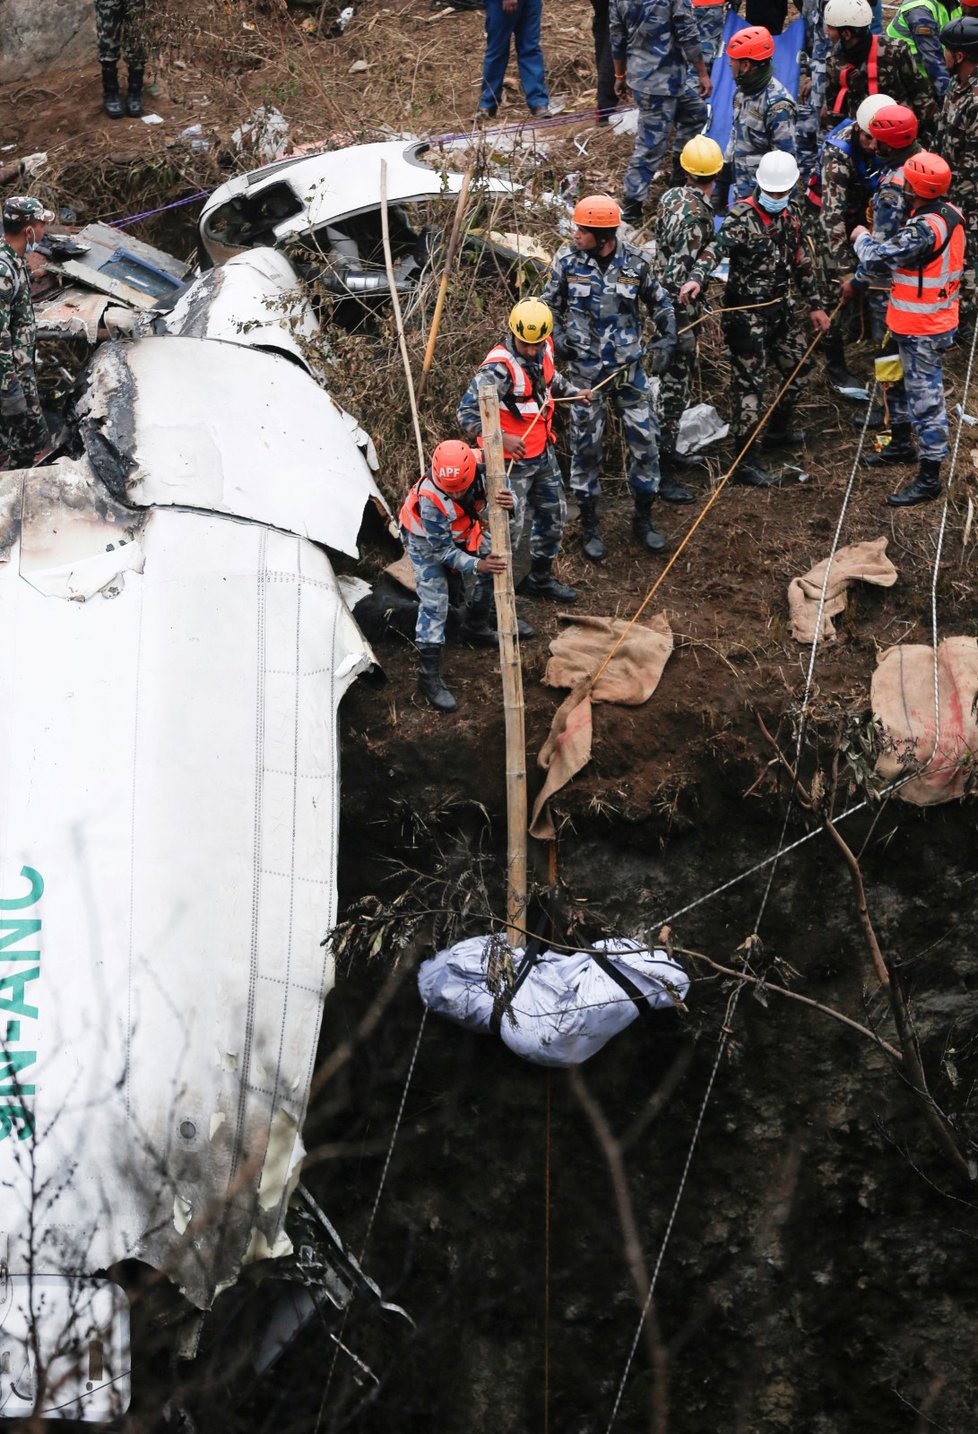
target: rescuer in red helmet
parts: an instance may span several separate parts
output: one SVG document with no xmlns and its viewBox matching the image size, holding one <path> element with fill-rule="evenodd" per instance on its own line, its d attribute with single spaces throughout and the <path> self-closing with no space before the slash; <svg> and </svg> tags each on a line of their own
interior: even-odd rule
<svg viewBox="0 0 978 1434">
<path fill-rule="evenodd" d="M 478 459 L 469 445 L 459 440 L 446 440 L 435 447 L 430 468 L 410 489 L 398 516 L 406 549 L 414 568 L 419 606 L 416 628 L 419 686 L 427 699 L 439 712 L 455 711 L 457 702 L 441 678 L 440 669 L 449 604 L 450 576 L 464 579 L 475 574 L 475 586 L 463 619 L 463 637 L 475 642 L 495 646 L 499 637 L 488 621 L 491 598 L 490 576 L 506 569 L 506 558 L 492 553 L 480 521 L 487 502 Z M 513 493 L 506 488 L 497 496 L 501 508 L 512 509 Z"/>
<path fill-rule="evenodd" d="M 954 340 L 959 314 L 959 292 L 965 260 L 965 231 L 962 213 L 945 199 L 953 179 L 949 165 L 938 155 L 921 150 L 904 163 L 904 182 L 913 197 L 909 219 L 894 238 L 880 243 L 864 226 L 858 226 L 851 235 L 862 273 L 887 272 L 892 278 L 886 321 L 898 349 L 903 375 L 888 391 L 893 434 L 889 446 L 863 460 L 868 464 L 909 463 L 919 458 L 919 470 L 913 482 L 886 498 L 889 506 L 904 507 L 935 499 L 941 493 L 940 466 L 948 451 L 948 429 L 943 382 L 943 356 Z"/>
</svg>

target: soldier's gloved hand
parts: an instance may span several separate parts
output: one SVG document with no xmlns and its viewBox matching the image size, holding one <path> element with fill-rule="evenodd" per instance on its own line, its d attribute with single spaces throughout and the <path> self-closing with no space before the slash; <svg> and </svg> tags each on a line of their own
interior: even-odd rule
<svg viewBox="0 0 978 1434">
<path fill-rule="evenodd" d="M 12 418 L 26 415 L 28 411 L 27 399 L 22 386 L 19 384 L 0 395 L 0 417 L 7 418 Z"/>
<path fill-rule="evenodd" d="M 734 177 L 732 162 L 726 160 L 718 174 L 711 202 L 715 213 L 722 214 L 728 207 L 730 190 Z"/>
</svg>

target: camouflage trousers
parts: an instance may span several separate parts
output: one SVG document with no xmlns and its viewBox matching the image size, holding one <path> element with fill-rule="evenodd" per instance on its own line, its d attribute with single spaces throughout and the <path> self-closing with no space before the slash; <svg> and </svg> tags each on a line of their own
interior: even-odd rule
<svg viewBox="0 0 978 1434">
<path fill-rule="evenodd" d="M 696 329 L 680 334 L 675 356 L 669 370 L 660 377 L 657 406 L 662 448 L 668 451 L 675 449 L 679 425 L 683 413 L 688 405 L 697 353 Z M 688 316 L 682 321 L 688 323 L 690 310 L 678 310 Z"/>
<path fill-rule="evenodd" d="M 694 17 L 697 27 L 702 55 L 705 64 L 709 70 L 721 48 L 726 17 L 728 12 L 726 3 L 719 3 L 706 6 L 701 6 L 694 9 Z"/>
<path fill-rule="evenodd" d="M 424 536 L 406 533 L 401 529 L 406 549 L 414 570 L 419 607 L 415 630 L 416 642 L 420 645 L 444 645 L 445 631 L 451 597 L 465 592 L 466 579 L 454 569 L 434 560 L 431 555 L 431 546 Z M 491 597 L 492 574 L 476 574 L 469 601 L 473 606 Z M 485 556 L 491 551 L 488 534 L 483 534 L 478 555 Z"/>
<path fill-rule="evenodd" d="M 147 57 L 147 46 L 145 28 L 145 0 L 95 0 L 95 17 L 98 57 L 101 63 L 116 63 L 123 54 L 128 67 L 143 67 Z"/>
<path fill-rule="evenodd" d="M 627 474 L 629 484 L 635 494 L 653 494 L 658 491 L 660 475 L 658 453 L 658 423 L 651 405 L 647 379 L 641 363 L 637 363 L 595 393 L 590 404 L 576 402 L 571 404 L 570 421 L 571 466 L 570 483 L 574 493 L 596 496 L 600 491 L 599 476 L 609 402 L 619 415 L 628 452 Z M 578 376 L 579 387 L 589 387 L 599 380 L 600 375 Z"/>
<path fill-rule="evenodd" d="M 35 454 L 48 444 L 49 434 L 36 388 L 32 382 L 22 381 L 27 400 L 28 410 L 25 414 L 14 417 L 0 417 L 0 470 L 29 467 L 33 464 Z"/>
<path fill-rule="evenodd" d="M 948 454 L 948 428 L 943 377 L 943 355 L 954 343 L 955 331 L 934 335 L 894 335 L 903 369 L 903 378 L 888 389 L 888 404 L 891 423 L 911 422 L 916 437 L 920 459 L 942 461 Z"/>
<path fill-rule="evenodd" d="M 742 440 L 755 428 L 765 411 L 766 371 L 771 363 L 785 379 L 800 361 L 808 345 L 808 341 L 788 301 L 765 309 L 722 315 L 723 332 L 732 359 L 731 408 L 731 433 L 735 440 Z M 782 414 L 790 412 L 805 389 L 812 363 L 809 359 L 797 373 L 779 403 Z"/>
<path fill-rule="evenodd" d="M 514 494 L 514 507 L 510 521 L 511 544 L 514 554 L 519 547 L 528 509 L 531 516 L 530 557 L 552 559 L 558 554 L 566 515 L 566 504 L 561 475 L 552 444 L 548 445 L 538 457 L 513 463 L 507 481 Z"/>
<path fill-rule="evenodd" d="M 687 86 L 678 96 L 636 95 L 638 109 L 636 141 L 623 184 L 623 192 L 626 199 L 644 201 L 647 196 L 653 177 L 669 150 L 672 133 L 674 128 L 677 148 L 685 144 L 688 139 L 705 129 L 708 118 L 708 109 L 705 101 L 700 98 L 695 86 L 691 89 Z"/>
</svg>

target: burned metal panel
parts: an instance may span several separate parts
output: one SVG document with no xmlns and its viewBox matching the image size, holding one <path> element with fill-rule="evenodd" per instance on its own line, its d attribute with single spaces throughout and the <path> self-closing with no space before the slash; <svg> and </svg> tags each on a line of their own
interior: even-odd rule
<svg viewBox="0 0 978 1434">
<path fill-rule="evenodd" d="M 48 298 L 34 304 L 39 338 L 48 339 L 82 334 L 92 346 L 97 342 L 99 325 L 105 311 L 112 302 L 111 295 L 71 285 Z"/>
<path fill-rule="evenodd" d="M 320 336 L 320 327 L 298 275 L 290 260 L 276 249 L 260 248 L 244 252 L 196 279 L 162 320 L 167 333 L 202 339 L 213 339 L 287 354 L 310 373 L 309 343 Z"/>
<path fill-rule="evenodd" d="M 0 710 L 0 932 L 4 936 L 8 1082 L 0 1098 L 0 1172 L 12 1270 L 93 1272 L 126 1258 L 141 1259 L 168 1275 L 200 1309 L 236 1278 L 243 1261 L 287 1250 L 283 1214 L 302 1154 L 301 1136 L 324 999 L 332 981 L 332 961 L 320 944 L 334 920 L 338 806 L 336 710 L 347 685 L 372 661 L 321 548 L 292 534 L 213 514 L 159 508 L 142 518 L 143 565 L 115 592 L 67 602 L 44 592 L 38 564 L 24 580 L 19 548 L 0 570 L 0 615 L 16 687 Z M 78 523 L 89 533 L 115 509 L 93 477 L 87 513 L 77 492 L 54 538 L 51 481 L 37 470 L 25 473 L 23 554 L 47 552 L 52 570 L 79 546 L 71 532 Z"/>
<path fill-rule="evenodd" d="M 134 506 L 179 505 L 249 518 L 306 537 L 353 556 L 365 506 L 371 500 L 386 508 L 359 443 L 356 423 L 308 375 L 285 357 L 230 344 L 167 336 L 103 345 L 92 358 L 77 406 L 82 439 L 93 466 L 116 498 Z"/>
</svg>

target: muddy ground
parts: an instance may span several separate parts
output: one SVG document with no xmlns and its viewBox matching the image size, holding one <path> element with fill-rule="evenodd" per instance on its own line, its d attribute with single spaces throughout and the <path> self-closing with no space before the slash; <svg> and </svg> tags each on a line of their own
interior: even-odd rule
<svg viewBox="0 0 978 1434">
<path fill-rule="evenodd" d="M 677 639 L 658 692 L 643 708 L 597 708 L 593 760 L 557 802 L 558 934 L 654 933 L 665 918 L 694 980 L 686 1011 L 639 1021 L 572 1078 L 522 1064 L 494 1040 L 422 1019 L 412 965 L 453 928 L 470 935 L 500 918 L 505 847 L 504 732 L 497 661 L 487 652 L 451 647 L 444 665 L 461 707 L 446 720 L 417 698 L 412 643 L 392 634 L 375 645 L 383 680 L 358 683 L 341 708 L 343 820 L 339 879 L 345 948 L 324 1023 L 321 1063 L 330 1069 L 309 1116 L 307 1183 L 382 1289 L 415 1320 L 357 1312 L 330 1328 L 379 1375 L 374 1386 L 317 1326 L 257 1391 L 228 1372 L 221 1305 L 197 1363 L 140 1380 L 133 1427 L 154 1427 L 171 1392 L 202 1429 L 465 1433 L 488 1430 L 681 1434 L 973 1434 L 976 1404 L 975 1185 L 937 1142 L 901 1062 L 878 1043 L 899 1044 L 839 851 L 822 832 L 771 868 L 752 869 L 819 823 L 795 801 L 758 719 L 792 755 L 810 651 L 789 636 L 786 586 L 829 551 L 856 452 L 855 407 L 828 390 L 817 370 L 804 407 L 806 480 L 764 492 L 727 488 L 655 596 Z M 464 124 L 476 106 L 480 16 L 365 3 L 340 38 L 310 39 L 272 7 L 229 3 L 161 5 L 166 27 L 148 106 L 165 124 L 112 123 L 99 113 L 95 68 L 22 82 L 6 95 L 5 143 L 51 152 L 50 192 L 87 217 L 113 218 L 209 188 L 237 164 L 226 137 L 262 101 L 281 106 L 297 140 L 341 134 L 375 139 L 382 124 L 438 135 Z M 862 866 L 870 915 L 907 996 L 930 1090 L 961 1149 L 973 1153 L 978 941 L 973 895 L 978 866 L 972 801 L 924 811 L 892 799 L 859 812 L 840 826 Z M 836 737 L 866 717 L 870 676 L 882 648 L 930 639 L 940 503 L 897 514 L 881 504 L 892 478 L 859 475 L 840 541 L 886 536 L 900 578 L 891 590 L 858 588 L 815 666 L 801 776 L 828 773 Z M 585 564 L 573 524 L 558 569 L 587 613 L 631 614 L 664 566 L 632 545 L 619 447 L 611 440 L 605 482 L 607 563 Z M 396 355 L 382 333 L 337 373 L 337 394 L 376 437 L 391 495 L 415 475 Z M 965 431 L 935 590 L 938 635 L 975 635 L 973 503 L 978 442 Z M 558 133 L 534 181 L 541 192 L 578 169 L 588 186 L 617 189 L 629 142 L 577 121 Z M 493 341 L 499 313 L 465 329 L 450 309 L 422 419 L 426 442 L 443 435 L 472 360 Z M 573 0 L 544 19 L 554 89 L 575 113 L 590 104 L 589 6 Z M 558 612 L 520 600 L 538 635 L 522 648 L 529 768 L 561 696 L 540 682 Z M 696 506 L 655 510 L 675 549 L 730 460 L 722 449 L 694 482 Z M 141 237 L 192 252 L 194 205 L 133 230 Z M 724 408 L 726 376 L 717 335 L 706 333 L 699 395 Z M 635 1254 L 647 1277 L 656 1268 L 654 1315 L 629 1359 L 638 1324 Z M 363 571 L 375 577 L 394 552 L 376 531 L 366 533 Z M 215 140 L 206 155 L 167 142 L 198 121 Z M 837 808 L 862 800 L 855 773 L 844 766 Z M 861 1031 L 775 990 L 783 987 L 850 1017 Z M 534 885 L 550 883 L 547 851 L 530 852 Z M 637 1237 L 631 1267 L 622 1226 L 630 1208 Z M 620 1146 L 620 1170 L 597 1139 L 597 1128 Z M 964 388 L 961 356 L 950 365 L 954 398 Z M 766 981 L 766 987 L 718 973 L 708 962 Z M 866 345 L 852 359 L 868 372 Z"/>
</svg>

